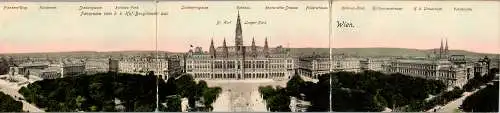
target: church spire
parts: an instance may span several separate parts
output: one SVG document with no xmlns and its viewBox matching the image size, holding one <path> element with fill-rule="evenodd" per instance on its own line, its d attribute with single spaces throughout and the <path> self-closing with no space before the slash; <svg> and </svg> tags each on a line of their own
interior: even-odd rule
<svg viewBox="0 0 500 113">
<path fill-rule="evenodd" d="M 264 50 L 263 50 L 266 57 L 270 56 L 269 55 L 269 50 L 267 38 L 266 36 L 265 41 Z"/>
<path fill-rule="evenodd" d="M 446 41 L 445 50 L 444 50 L 446 55 L 450 54 L 449 53 L 448 46 L 448 41 L 446 37 Z"/>
<path fill-rule="evenodd" d="M 242 31 L 240 19 L 239 11 L 238 9 L 237 20 L 235 32 L 235 45 L 237 49 L 238 52 L 242 47 L 243 46 Z"/>
<path fill-rule="evenodd" d="M 253 36 L 252 41 L 252 46 L 255 46 L 255 40 Z"/>
<path fill-rule="evenodd" d="M 224 36 L 223 45 L 223 54 L 226 59 L 228 56 L 228 49 L 226 44 L 226 40 Z"/>
<path fill-rule="evenodd" d="M 439 57 L 442 58 L 443 54 L 443 39 L 441 38 L 440 48 L 439 53 Z"/>
<path fill-rule="evenodd" d="M 216 56 L 216 51 L 214 46 L 213 37 L 211 40 L 210 48 L 209 52 L 212 58 L 215 58 Z"/>
<path fill-rule="evenodd" d="M 251 51 L 252 49 L 252 56 L 255 57 L 257 56 L 257 50 L 254 37 L 252 39 Z"/>
</svg>

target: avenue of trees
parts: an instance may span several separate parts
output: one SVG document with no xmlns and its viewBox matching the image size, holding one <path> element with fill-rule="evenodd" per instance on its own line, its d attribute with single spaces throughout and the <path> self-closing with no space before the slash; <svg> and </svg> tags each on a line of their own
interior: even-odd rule
<svg viewBox="0 0 500 113">
<path fill-rule="evenodd" d="M 22 102 L 14 100 L 10 95 L 5 94 L 2 92 L 0 92 L 0 112 L 23 112 L 22 109 L 23 105 Z"/>
<path fill-rule="evenodd" d="M 464 90 L 457 87 L 453 87 L 455 88 L 453 90 L 444 92 L 437 96 L 431 99 L 426 101 L 424 100 L 420 100 L 412 103 L 408 105 L 404 111 L 417 112 L 424 112 L 428 110 L 430 110 L 434 107 L 438 105 L 443 106 L 447 104 L 449 102 L 461 97 L 464 92 Z"/>
<path fill-rule="evenodd" d="M 339 72 L 322 75 L 318 83 L 320 87 L 317 92 L 320 93 L 326 93 L 326 97 L 314 96 L 315 95 L 308 96 L 311 100 L 312 106 L 319 105 L 325 107 L 319 107 L 308 109 L 311 111 L 323 111 L 328 110 L 329 101 L 321 98 L 328 98 L 329 86 L 329 77 L 332 77 L 332 98 L 333 104 L 332 106 L 334 111 L 383 111 L 386 107 L 397 111 L 412 103 L 422 100 L 424 100 L 430 96 L 428 95 L 436 95 L 444 91 L 446 86 L 441 81 L 433 80 L 428 80 L 421 78 L 408 76 L 397 73 L 389 75 L 374 71 L 365 71 L 360 73 L 346 72 Z"/>
<path fill-rule="evenodd" d="M 493 84 L 495 85 L 489 85 L 485 88 L 478 91 L 472 95 L 466 98 L 461 106 L 461 110 L 468 112 L 498 112 L 498 101 L 499 97 L 498 96 L 498 81 L 494 81 Z M 469 91 L 473 91 L 477 89 L 480 89 L 481 86 L 486 85 L 491 82 L 495 78 L 495 74 L 499 74 L 499 69 L 497 68 L 492 68 L 486 75 L 480 76 L 474 76 L 474 78 L 468 81 L 468 83 L 464 86 L 464 90 Z"/>
<path fill-rule="evenodd" d="M 200 100 L 196 97 L 202 97 L 206 96 L 206 103 L 209 107 L 213 99 L 215 100 L 217 92 L 213 90 L 219 88 L 210 88 L 206 87 L 206 83 L 201 82 L 197 85 L 190 76 L 184 76 L 178 79 L 171 78 L 165 83 L 162 79 L 155 76 L 151 72 L 145 76 L 136 74 L 114 73 L 101 73 L 93 75 L 87 75 L 54 79 L 49 79 L 38 81 L 20 89 L 19 91 L 25 98 L 28 102 L 32 103 L 46 111 L 62 111 L 66 112 L 83 111 L 104 111 L 108 112 L 119 111 L 130 111 L 151 112 L 155 110 L 156 106 L 156 83 L 158 78 L 159 98 L 159 103 L 161 103 L 158 107 L 160 111 L 181 111 L 180 103 L 182 98 L 186 97 L 192 100 Z"/>
<path fill-rule="evenodd" d="M 317 83 L 307 82 L 303 81 L 299 76 L 293 76 L 287 84 L 287 88 L 272 88 L 271 86 L 261 87 L 259 89 L 267 103 L 271 111 L 289 111 L 289 109 L 284 107 L 289 105 L 289 96 L 293 96 L 311 102 L 311 106 L 306 111 L 328 111 L 330 106 L 329 101 L 330 87 L 332 91 L 333 111 L 341 112 L 358 111 L 356 112 L 377 111 L 383 111 L 385 107 L 396 109 L 401 109 L 408 106 L 410 104 L 425 100 L 430 95 L 437 95 L 443 92 L 446 86 L 442 82 L 435 80 L 428 80 L 421 78 L 407 76 L 399 74 L 393 74 L 387 75 L 379 72 L 371 71 L 360 72 L 362 73 L 344 72 L 337 72 L 321 75 Z M 329 77 L 332 77 L 332 85 L 330 86 Z M 283 100 L 288 102 L 282 102 L 277 100 Z M 300 93 L 305 96 L 301 98 Z M 280 97 L 282 99 L 272 99 Z"/>
<path fill-rule="evenodd" d="M 488 74 L 481 76 L 476 76 L 467 82 L 463 89 L 455 86 L 453 90 L 445 91 L 446 87 L 443 82 L 436 80 L 431 80 L 403 75 L 398 73 L 389 75 L 374 71 L 365 71 L 360 73 L 348 72 L 337 72 L 321 75 L 317 83 L 310 82 L 302 80 L 299 76 L 295 75 L 288 82 L 286 88 L 267 86 L 258 87 L 265 101 L 267 102 L 267 108 L 271 111 L 282 111 L 280 112 L 291 111 L 288 107 L 291 96 L 311 102 L 312 105 L 306 111 L 328 111 L 330 106 L 329 100 L 330 88 L 333 103 L 332 107 L 333 111 L 350 112 L 382 111 L 387 107 L 394 111 L 423 112 L 429 110 L 438 105 L 444 106 L 449 102 L 461 97 L 465 91 L 471 91 L 478 88 L 494 79 L 495 74 L 498 73 L 498 69 L 493 67 Z M 491 90 L 496 88 L 490 88 L 479 93 L 467 100 L 468 104 L 463 104 L 464 111 L 491 111 L 498 108 L 498 85 L 495 92 Z M 330 77 L 332 77 L 332 84 L 330 87 Z M 435 97 L 430 98 L 431 94 Z"/>
<path fill-rule="evenodd" d="M 461 106 L 461 109 L 466 112 L 498 112 L 499 98 L 499 85 L 497 80 L 493 85 L 489 85 L 485 88 L 477 92 L 466 98 Z"/>
</svg>

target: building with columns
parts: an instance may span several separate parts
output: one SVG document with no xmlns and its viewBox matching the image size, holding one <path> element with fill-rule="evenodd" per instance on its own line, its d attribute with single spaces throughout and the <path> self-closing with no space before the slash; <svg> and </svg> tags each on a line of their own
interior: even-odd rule
<svg viewBox="0 0 500 113">
<path fill-rule="evenodd" d="M 167 58 L 156 58 L 151 55 L 149 56 L 143 56 L 123 57 L 117 61 L 110 61 L 110 69 L 114 70 L 113 69 L 113 68 L 118 70 L 118 72 L 123 73 L 143 74 L 144 75 L 151 71 L 153 71 L 155 75 L 166 75 L 168 64 Z"/>
<path fill-rule="evenodd" d="M 293 70 L 295 66 L 294 64 L 295 60 L 289 55 L 289 49 L 284 48 L 281 46 L 274 48 L 269 48 L 267 37 L 264 41 L 263 46 L 257 46 L 255 39 L 252 37 L 252 46 L 247 46 L 243 45 L 242 27 L 239 12 L 238 13 L 235 34 L 235 42 L 234 46 L 229 46 L 224 38 L 221 46 L 216 47 L 212 38 L 208 53 L 204 52 L 200 47 L 196 47 L 196 49 L 191 49 L 185 57 L 183 62 L 185 67 L 185 72 L 194 76 L 195 79 L 265 79 L 263 78 L 279 80 L 287 79 L 290 75 L 295 74 Z"/>
<path fill-rule="evenodd" d="M 74 61 L 66 60 L 62 60 L 59 66 L 60 66 L 61 70 L 61 78 L 65 77 L 74 76 L 75 76 L 86 73 L 85 72 L 85 61 L 81 60 Z"/>
<path fill-rule="evenodd" d="M 472 78 L 473 74 L 472 66 L 470 62 L 469 63 L 465 60 L 465 56 L 461 55 L 449 55 L 448 45 L 447 41 L 445 47 L 443 47 L 443 42 L 441 39 L 441 45 L 439 49 L 439 53 L 434 52 L 433 56 L 426 58 L 408 58 L 404 59 L 402 58 L 396 59 L 392 59 L 388 64 L 384 64 L 383 67 L 384 72 L 389 73 L 399 73 L 410 76 L 419 77 L 427 79 L 439 80 L 443 81 L 446 85 L 451 87 L 455 86 L 462 87 L 467 81 L 467 80 Z"/>
</svg>

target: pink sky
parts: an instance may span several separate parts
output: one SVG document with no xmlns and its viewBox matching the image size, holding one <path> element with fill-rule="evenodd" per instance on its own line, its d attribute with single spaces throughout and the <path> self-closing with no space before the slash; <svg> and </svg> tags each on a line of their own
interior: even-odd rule
<svg viewBox="0 0 500 113">
<path fill-rule="evenodd" d="M 441 1 L 385 1 L 365 1 L 361 2 L 351 1 L 339 1 L 334 3 L 333 7 L 334 13 L 334 20 L 344 21 L 348 21 L 354 24 L 356 28 L 339 28 L 334 30 L 334 47 L 351 48 L 376 47 L 386 47 L 409 48 L 424 49 L 439 48 L 441 39 L 448 39 L 449 48 L 453 50 L 463 50 L 486 53 L 499 53 L 500 49 L 500 11 L 500 2 L 488 1 L 484 1 L 480 2 L 476 1 L 449 2 Z M 372 6 L 391 7 L 403 7 L 403 11 L 372 11 Z M 339 9 L 344 6 L 363 6 L 369 10 L 359 11 L 343 11 Z M 417 12 L 412 9 L 417 6 L 420 7 L 439 7 L 443 9 L 442 11 L 424 11 Z M 466 12 L 460 12 L 452 10 L 456 7 L 465 7 L 472 8 L 472 11 Z"/>
<path fill-rule="evenodd" d="M 1 14 L 9 16 L 0 16 L 0 53 L 50 52 L 65 51 L 109 51 L 132 50 L 155 50 L 155 35 L 158 34 L 158 49 L 163 51 L 184 52 L 188 50 L 190 45 L 200 46 L 207 50 L 212 38 L 216 46 L 221 46 L 225 36 L 228 46 L 234 45 L 234 35 L 236 16 L 236 5 L 252 7 L 252 10 L 240 10 L 242 21 L 267 21 L 267 25 L 249 25 L 243 24 L 243 36 L 245 45 L 251 45 L 251 38 L 255 36 L 256 44 L 262 46 L 266 36 L 271 47 L 281 45 L 296 48 L 304 47 L 321 48 L 328 48 L 328 10 L 305 10 L 305 6 L 328 6 L 327 1 L 273 1 L 218 1 L 214 2 L 160 2 L 157 6 L 159 11 L 169 12 L 169 15 L 158 17 L 158 24 L 155 16 L 124 17 L 112 16 L 80 17 L 77 9 L 80 3 L 26 3 L 2 2 L 0 5 L 25 5 L 34 9 L 22 12 L 0 10 Z M 351 21 L 357 28 L 333 28 L 333 48 L 393 47 L 398 48 L 412 48 L 423 49 L 438 48 L 440 39 L 448 38 L 450 49 L 456 49 L 488 53 L 498 53 L 500 49 L 500 11 L 500 3 L 491 1 L 474 2 L 412 1 L 399 2 L 395 1 L 386 2 L 374 1 L 338 1 L 333 4 L 333 21 Z M 373 5 L 386 6 L 401 6 L 405 7 L 422 6 L 441 7 L 448 9 L 455 7 L 473 7 L 473 12 L 459 13 L 449 10 L 427 13 L 416 13 L 410 10 L 397 12 L 375 12 L 370 10 L 362 11 L 341 11 L 339 7 L 353 5 L 365 6 L 369 10 Z M 121 3 L 90 2 L 86 4 L 105 6 L 105 10 L 111 10 L 114 5 L 138 5 L 142 10 L 154 11 L 155 5 L 149 2 L 127 2 Z M 303 8 L 298 10 L 264 10 L 264 6 L 288 6 Z M 183 6 L 210 6 L 209 10 L 178 10 Z M 35 8 L 41 4 L 58 6 L 58 10 L 51 10 L 41 11 Z M 234 22 L 232 24 L 215 26 L 216 20 L 229 20 Z M 158 32 L 155 29 L 158 25 Z"/>
</svg>

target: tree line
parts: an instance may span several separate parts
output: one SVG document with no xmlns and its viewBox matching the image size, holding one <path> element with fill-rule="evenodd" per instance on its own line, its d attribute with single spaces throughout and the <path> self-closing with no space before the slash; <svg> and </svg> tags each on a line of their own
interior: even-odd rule
<svg viewBox="0 0 500 113">
<path fill-rule="evenodd" d="M 9 66 L 14 65 L 15 65 L 12 58 L 11 57 L 8 61 L 5 57 L 0 57 L 0 75 L 3 75 L 8 73 L 9 71 Z"/>
<path fill-rule="evenodd" d="M 23 112 L 22 108 L 23 106 L 22 102 L 18 101 L 17 101 L 11 97 L 12 96 L 6 94 L 2 92 L 0 92 L 0 112 Z"/>
<path fill-rule="evenodd" d="M 465 91 L 470 92 L 476 89 L 480 89 L 480 86 L 484 85 L 494 79 L 496 73 L 498 73 L 498 68 L 492 68 L 487 74 L 483 75 L 476 75 L 471 79 L 468 80 L 466 84 L 462 88 L 456 87 L 453 88 L 453 90 L 444 92 L 428 101 L 418 101 L 409 105 L 407 108 L 407 111 L 425 111 L 430 110 L 434 107 L 438 105 L 444 106 L 445 105 L 449 102 L 450 102 L 458 98 L 462 97 L 462 95 Z M 486 106 L 489 106 L 484 103 L 478 103 L 474 105 Z M 485 101 L 483 100 L 477 100 L 480 101 Z M 497 99 L 495 100 L 498 100 L 498 96 Z"/>
<path fill-rule="evenodd" d="M 465 99 L 463 103 L 460 107 L 463 111 L 468 112 L 498 112 L 499 98 L 499 83 L 497 80 L 493 85 L 489 85 L 485 88 L 473 94 Z"/>
<path fill-rule="evenodd" d="M 282 111 L 280 112 L 291 111 L 288 107 L 291 96 L 311 102 L 311 106 L 307 107 L 307 111 L 327 111 L 332 107 L 333 111 L 348 112 L 360 112 L 373 111 L 378 112 L 388 108 L 394 111 L 419 112 L 424 112 L 438 105 L 445 105 L 449 102 L 461 97 L 464 92 L 473 90 L 481 86 L 494 79 L 495 74 L 498 73 L 498 68 L 492 68 L 487 75 L 476 75 L 473 79 L 469 80 L 463 88 L 455 87 L 449 91 L 445 91 L 446 86 L 443 81 L 435 80 L 430 80 L 422 78 L 409 76 L 398 73 L 392 74 L 386 74 L 374 71 L 366 71 L 358 73 L 350 72 L 337 72 L 321 75 L 317 83 L 302 80 L 298 75 L 293 76 L 288 82 L 286 88 L 267 86 L 259 87 L 259 91 L 267 102 L 267 106 L 270 111 Z M 332 99 L 332 104 L 330 107 L 330 102 L 329 97 L 331 93 Z M 484 103 L 487 103 L 498 102 L 497 99 L 489 99 L 494 101 Z M 477 101 L 470 101 L 477 104 L 470 105 L 482 105 Z M 481 102 L 485 101 L 483 96 Z M 330 86 L 330 76 L 332 81 Z M 477 95 L 476 98 L 482 98 Z"/>
<path fill-rule="evenodd" d="M 120 111 L 132 112 L 136 111 L 145 112 L 151 112 L 155 110 L 156 106 L 156 83 L 158 83 L 159 95 L 159 103 L 162 103 L 157 107 L 161 111 L 181 111 L 180 104 L 181 98 L 187 97 L 191 100 L 200 100 L 197 98 L 206 96 L 205 103 L 208 107 L 215 99 L 218 92 L 213 91 L 221 88 L 210 88 L 206 87 L 206 83 L 201 82 L 197 85 L 189 75 L 184 76 L 178 79 L 171 78 L 165 83 L 163 79 L 156 76 L 151 71 L 145 76 L 137 74 L 117 73 L 100 73 L 92 75 L 85 75 L 38 81 L 20 89 L 19 91 L 25 98 L 28 102 L 32 103 L 46 111 L 70 112 L 85 111 L 92 111 L 96 112 L 101 111 L 109 112 Z M 195 94 L 187 90 L 192 90 L 196 92 Z"/>
<path fill-rule="evenodd" d="M 311 106 L 307 107 L 307 111 L 328 111 L 331 106 L 333 111 L 342 112 L 353 112 L 382 111 L 386 108 L 390 108 L 394 110 L 402 109 L 412 103 L 424 100 L 430 96 L 428 95 L 436 95 L 444 91 L 446 86 L 443 82 L 435 80 L 428 80 L 421 78 L 408 76 L 397 73 L 398 74 L 386 74 L 374 71 L 365 71 L 360 73 L 348 72 L 337 72 L 325 74 L 320 76 L 317 83 L 303 81 L 298 75 L 293 76 L 290 81 L 288 81 L 286 88 L 272 88 L 271 86 L 261 87 L 259 89 L 267 103 L 271 111 L 289 111 L 284 106 L 288 107 L 289 103 L 289 96 L 300 98 L 311 103 Z M 331 93 L 333 103 L 330 107 L 329 97 Z M 288 103 L 279 101 L 280 100 L 286 100 Z M 332 80 L 332 85 L 330 85 L 330 76 Z M 273 99 L 280 97 L 282 99 Z M 281 103 L 279 104 L 272 104 L 274 103 Z"/>
</svg>

